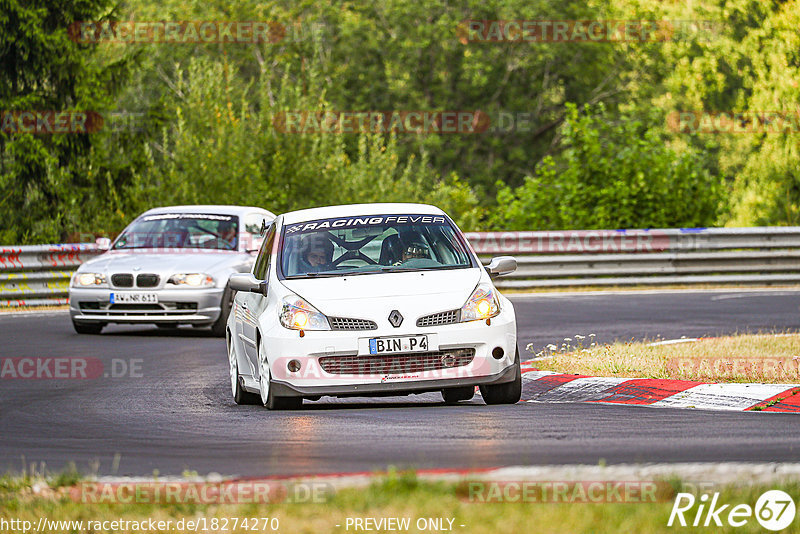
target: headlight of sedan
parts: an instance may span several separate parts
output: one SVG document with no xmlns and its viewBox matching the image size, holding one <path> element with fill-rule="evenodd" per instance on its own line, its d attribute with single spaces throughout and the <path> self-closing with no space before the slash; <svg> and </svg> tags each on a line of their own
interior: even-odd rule
<svg viewBox="0 0 800 534">
<path fill-rule="evenodd" d="M 493 317 L 499 314 L 500 310 L 499 303 L 493 288 L 486 284 L 481 284 L 475 290 L 461 309 L 460 317 L 462 322 L 485 319 Z"/>
<path fill-rule="evenodd" d="M 104 274 L 91 272 L 77 272 L 72 278 L 72 287 L 100 287 L 106 285 L 106 278 Z"/>
<path fill-rule="evenodd" d="M 215 285 L 215 281 L 213 277 L 207 274 L 201 273 L 184 273 L 180 274 L 175 274 L 169 278 L 168 283 L 179 286 L 194 287 L 211 287 Z"/>
<path fill-rule="evenodd" d="M 280 316 L 280 323 L 286 328 L 298 330 L 330 330 L 330 326 L 327 317 L 301 298 L 295 295 L 290 295 L 283 298 Z"/>
</svg>

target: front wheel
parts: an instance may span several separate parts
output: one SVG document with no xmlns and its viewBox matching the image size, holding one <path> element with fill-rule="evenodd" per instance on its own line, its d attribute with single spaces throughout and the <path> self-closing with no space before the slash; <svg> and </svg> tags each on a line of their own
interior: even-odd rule
<svg viewBox="0 0 800 534">
<path fill-rule="evenodd" d="M 505 404 L 515 404 L 521 399 L 521 371 L 519 351 L 517 347 L 514 364 L 516 368 L 515 377 L 511 382 L 493 385 L 480 385 L 480 391 L 484 400 L 487 405 Z"/>
<path fill-rule="evenodd" d="M 262 403 L 259 395 L 244 390 L 243 385 L 243 380 L 240 376 L 238 369 L 238 362 L 235 351 L 232 345 L 232 341 L 228 337 L 228 347 L 231 389 L 234 400 L 238 405 L 258 405 Z"/>
<path fill-rule="evenodd" d="M 274 394 L 274 390 L 271 387 L 271 372 L 265 357 L 263 361 L 259 353 L 260 379 L 260 395 L 262 404 L 269 410 L 295 410 L 301 408 L 303 401 L 303 397 L 279 397 Z"/>
<path fill-rule="evenodd" d="M 463 387 L 447 388 L 440 391 L 445 403 L 446 404 L 451 405 L 461 401 L 466 401 L 473 398 L 475 390 L 474 386 L 465 386 Z"/>
<path fill-rule="evenodd" d="M 72 321 L 73 326 L 75 331 L 79 334 L 90 334 L 95 335 L 100 334 L 105 325 L 102 323 L 83 323 Z"/>
</svg>

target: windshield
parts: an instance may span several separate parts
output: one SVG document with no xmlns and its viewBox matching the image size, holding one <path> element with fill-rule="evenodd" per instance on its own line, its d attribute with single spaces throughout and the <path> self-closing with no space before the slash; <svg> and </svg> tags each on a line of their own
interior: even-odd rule
<svg viewBox="0 0 800 534">
<path fill-rule="evenodd" d="M 443 215 L 376 215 L 325 219 L 288 225 L 284 227 L 280 259 L 283 275 L 288 278 L 297 278 L 407 271 L 465 268 L 472 267 L 472 261 L 462 241 L 458 238 L 456 230 Z"/>
<path fill-rule="evenodd" d="M 195 214 L 184 214 L 161 214 L 145 216 L 137 220 L 121 234 L 113 246 L 114 250 L 149 248 L 238 250 L 238 217 L 227 215 Z"/>
</svg>

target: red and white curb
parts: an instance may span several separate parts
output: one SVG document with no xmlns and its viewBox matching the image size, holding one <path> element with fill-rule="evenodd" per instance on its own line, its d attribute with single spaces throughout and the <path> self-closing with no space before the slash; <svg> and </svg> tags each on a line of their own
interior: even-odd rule
<svg viewBox="0 0 800 534">
<path fill-rule="evenodd" d="M 539 371 L 523 365 L 522 401 L 548 403 L 583 402 L 638 405 L 657 407 L 688 408 L 715 410 L 782 412 L 800 413 L 800 384 L 786 384 L 707 383 L 694 381 L 659 379 L 638 379 L 588 376 L 573 374 L 562 374 L 549 371 Z"/>
</svg>

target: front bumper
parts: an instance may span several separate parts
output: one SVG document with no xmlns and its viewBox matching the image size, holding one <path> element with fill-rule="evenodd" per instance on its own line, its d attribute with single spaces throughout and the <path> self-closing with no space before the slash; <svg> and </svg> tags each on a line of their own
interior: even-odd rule
<svg viewBox="0 0 800 534">
<path fill-rule="evenodd" d="M 490 376 L 408 381 L 326 386 L 295 386 L 289 383 L 273 380 L 270 387 L 274 389 L 275 395 L 282 397 L 298 397 L 333 396 L 341 397 L 354 396 L 387 396 L 422 393 L 455 387 L 502 384 L 513 381 L 516 376 L 516 366 L 512 365 L 499 373 Z"/>
<path fill-rule="evenodd" d="M 509 307 L 491 320 L 491 325 L 482 320 L 431 327 L 417 327 L 413 325 L 401 328 L 386 327 L 367 331 L 306 331 L 301 338 L 299 332 L 276 325 L 265 331 L 263 348 L 267 353 L 272 380 L 277 396 L 307 396 L 330 395 L 336 396 L 385 395 L 441 390 L 445 388 L 504 383 L 514 381 L 516 370 L 516 323 L 513 310 Z M 393 355 L 395 360 L 408 358 L 408 366 L 390 366 L 375 373 L 371 365 L 358 366 L 359 372 L 328 372 L 321 361 L 337 357 L 344 361 L 379 359 L 385 356 L 369 354 L 369 339 L 377 337 L 420 335 L 428 335 L 430 352 Z M 433 353 L 444 355 L 467 348 L 474 355 L 468 363 L 450 367 L 443 365 L 435 369 L 419 367 L 415 357 Z M 289 363 L 293 360 L 300 363 L 300 370 L 293 372 L 289 370 Z M 493 353 L 502 355 L 498 359 Z"/>
<path fill-rule="evenodd" d="M 221 311 L 220 307 L 224 288 L 184 289 L 137 289 L 138 292 L 144 291 L 157 293 L 159 304 L 149 305 L 110 304 L 110 293 L 122 293 L 126 290 L 103 288 L 69 288 L 69 305 L 70 315 L 73 321 L 83 323 L 159 323 L 210 324 L 217 320 Z"/>
</svg>

